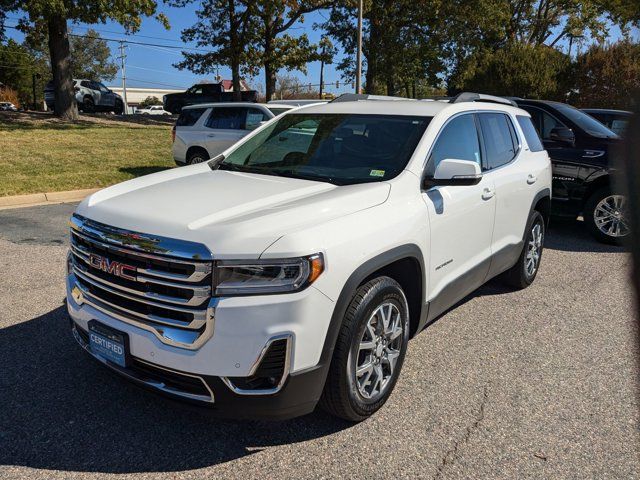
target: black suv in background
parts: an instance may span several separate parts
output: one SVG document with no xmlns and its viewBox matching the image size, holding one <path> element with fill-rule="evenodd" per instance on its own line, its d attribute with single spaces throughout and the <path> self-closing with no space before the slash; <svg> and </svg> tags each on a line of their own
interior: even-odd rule
<svg viewBox="0 0 640 480">
<path fill-rule="evenodd" d="M 548 101 L 513 98 L 517 105 L 531 114 L 532 120 L 551 159 L 553 171 L 553 190 L 552 213 L 556 215 L 576 217 L 582 214 L 588 229 L 599 241 L 607 243 L 618 243 L 629 234 L 627 206 L 626 198 L 616 191 L 612 179 L 616 174 L 616 168 L 610 164 L 612 149 L 620 142 L 620 138 L 604 125 L 582 111 L 563 103 Z"/>
<path fill-rule="evenodd" d="M 164 109 L 174 114 L 179 114 L 183 106 L 217 102 L 231 102 L 235 101 L 233 92 L 224 91 L 222 84 L 218 83 L 204 83 L 194 85 L 184 92 L 167 94 L 163 96 L 163 105 Z M 253 90 L 246 90 L 241 92 L 241 101 L 246 102 L 257 102 L 257 91 Z"/>
</svg>

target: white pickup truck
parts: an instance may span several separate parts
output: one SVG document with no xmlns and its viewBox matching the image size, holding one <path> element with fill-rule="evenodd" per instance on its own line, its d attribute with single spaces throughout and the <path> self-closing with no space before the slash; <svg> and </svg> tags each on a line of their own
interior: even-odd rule
<svg viewBox="0 0 640 480">
<path fill-rule="evenodd" d="M 288 418 L 312 412 L 318 404 L 333 414 L 351 421 L 362 421 L 386 403 L 399 377 L 409 340 L 450 307 L 490 279 L 500 275 L 517 289 L 531 285 L 539 270 L 551 196 L 551 166 L 527 114 L 505 99 L 465 93 L 450 102 L 401 100 L 348 95 L 330 103 L 288 112 L 260 127 L 212 161 L 134 179 L 97 192 L 83 201 L 71 219 L 71 247 L 68 259 L 67 302 L 73 336 L 90 355 L 128 379 L 166 395 L 207 406 L 214 412 L 235 417 Z"/>
</svg>

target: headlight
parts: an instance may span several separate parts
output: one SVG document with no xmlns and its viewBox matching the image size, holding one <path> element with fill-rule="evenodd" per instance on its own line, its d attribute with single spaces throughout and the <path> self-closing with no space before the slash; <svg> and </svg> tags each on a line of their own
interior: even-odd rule
<svg viewBox="0 0 640 480">
<path fill-rule="evenodd" d="M 325 268 L 322 254 L 315 254 L 310 256 L 286 259 L 262 260 L 241 260 L 219 261 L 214 265 L 213 286 L 214 293 L 219 296 L 287 293 L 302 290 L 315 281 Z"/>
</svg>

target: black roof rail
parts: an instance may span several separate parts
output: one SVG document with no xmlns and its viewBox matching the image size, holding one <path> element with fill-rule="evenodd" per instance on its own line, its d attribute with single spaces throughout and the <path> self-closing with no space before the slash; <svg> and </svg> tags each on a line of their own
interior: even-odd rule
<svg viewBox="0 0 640 480">
<path fill-rule="evenodd" d="M 390 96 L 377 95 L 365 94 L 345 93 L 332 100 L 328 103 L 350 102 L 354 101 L 367 100 L 380 100 L 387 101 L 410 100 L 416 100 L 410 98 Z"/>
<path fill-rule="evenodd" d="M 507 98 L 490 95 L 470 92 L 462 92 L 450 100 L 450 103 L 473 102 L 484 102 L 502 104 L 517 107 L 516 102 Z"/>
</svg>

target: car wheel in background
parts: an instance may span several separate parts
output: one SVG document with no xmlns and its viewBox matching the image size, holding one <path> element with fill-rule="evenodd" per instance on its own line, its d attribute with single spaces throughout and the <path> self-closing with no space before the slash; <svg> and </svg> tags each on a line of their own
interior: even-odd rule
<svg viewBox="0 0 640 480">
<path fill-rule="evenodd" d="M 386 403 L 398 379 L 406 352 L 409 336 L 409 313 L 407 301 L 401 286 L 394 280 L 388 277 L 378 277 L 359 287 L 346 312 L 336 343 L 327 379 L 320 402 L 322 408 L 334 415 L 350 421 L 361 421 L 369 417 Z"/>
<path fill-rule="evenodd" d="M 115 107 L 113 113 L 117 115 L 122 115 L 124 111 L 124 106 L 122 102 L 120 101 L 116 101 L 115 103 Z"/>
<path fill-rule="evenodd" d="M 89 97 L 85 97 L 83 100 L 82 107 L 82 111 L 86 113 L 94 113 L 95 111 L 95 105 L 93 99 Z"/>
<path fill-rule="evenodd" d="M 622 195 L 612 193 L 609 187 L 602 187 L 594 192 L 590 198 L 586 202 L 583 214 L 584 220 L 591 234 L 600 242 L 611 244 L 620 244 L 630 234 L 628 204 L 627 199 Z"/>
<path fill-rule="evenodd" d="M 543 217 L 540 212 L 533 210 L 527 223 L 527 227 L 523 249 L 519 258 L 516 264 L 504 273 L 502 278 L 511 286 L 517 289 L 523 289 L 529 286 L 534 281 L 539 269 L 543 250 L 545 234 L 545 222 Z"/>
<path fill-rule="evenodd" d="M 190 165 L 200 163 L 207 162 L 210 158 L 209 154 L 203 149 L 195 149 L 189 152 L 187 156 L 186 163 Z"/>
</svg>

